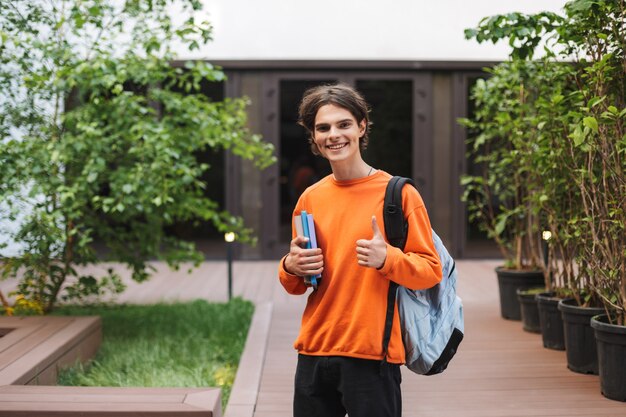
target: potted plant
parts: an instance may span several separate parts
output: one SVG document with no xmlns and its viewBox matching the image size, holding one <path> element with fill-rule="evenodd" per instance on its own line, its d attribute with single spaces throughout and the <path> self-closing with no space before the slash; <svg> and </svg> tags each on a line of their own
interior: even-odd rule
<svg viewBox="0 0 626 417">
<path fill-rule="evenodd" d="M 536 196 L 550 238 L 548 242 L 550 246 L 548 268 L 553 278 L 552 294 L 540 295 L 543 326 L 542 334 L 544 346 L 566 350 L 567 368 L 580 373 L 598 373 L 597 359 L 594 336 L 590 324 L 590 318 L 598 312 L 599 301 L 589 288 L 590 279 L 586 265 L 586 259 L 582 254 L 582 244 L 586 241 L 585 232 L 580 226 L 583 215 L 581 192 L 576 181 L 579 168 L 585 162 L 578 151 L 576 152 L 569 137 L 570 126 L 577 121 L 577 114 L 571 110 L 579 108 L 583 98 L 575 81 L 577 68 L 570 63 L 555 61 L 548 57 L 541 60 L 542 70 L 537 72 L 534 82 L 541 90 L 534 104 L 536 117 L 533 123 L 537 128 L 536 152 L 533 157 L 533 171 L 543 178 L 542 192 Z"/>
<path fill-rule="evenodd" d="M 540 296 L 544 322 L 548 325 L 542 331 L 544 346 L 566 350 L 568 368 L 576 372 L 597 374 L 598 370 L 595 340 L 590 324 L 590 318 L 599 312 L 599 300 L 589 288 L 590 279 L 586 258 L 582 254 L 582 246 L 588 237 L 584 236 L 585 230 L 581 228 L 583 214 L 581 192 L 576 181 L 577 174 L 584 161 L 579 152 L 575 151 L 572 141 L 568 138 L 570 126 L 577 120 L 574 110 L 579 107 L 583 97 L 574 81 L 577 68 L 569 63 L 547 61 L 537 81 L 540 86 L 558 87 L 552 94 L 541 94 L 535 104 L 539 129 L 538 144 L 540 151 L 536 154 L 534 171 L 544 178 L 542 194 L 537 197 L 550 235 L 550 249 L 549 269 L 554 281 L 553 294 Z"/>
<path fill-rule="evenodd" d="M 590 238 L 583 247 L 589 273 L 594 275 L 590 287 L 602 301 L 607 314 L 592 318 L 591 325 L 595 331 L 598 353 L 600 379 L 603 394 L 609 398 L 626 402 L 626 159 L 626 142 L 624 132 L 626 117 L 626 106 L 624 88 L 626 77 L 624 67 L 626 60 L 622 54 L 592 48 L 593 53 L 599 53 L 580 76 L 587 85 L 590 94 L 583 111 L 584 118 L 574 129 L 574 137 L 587 158 L 586 170 L 581 170 L 579 182 L 583 196 L 585 219 L 584 225 Z M 601 7 L 599 13 L 603 13 L 605 7 Z"/>
<path fill-rule="evenodd" d="M 582 248 L 586 263 L 587 274 L 592 278 L 589 284 L 595 295 L 602 301 L 606 314 L 593 317 L 591 323 L 596 335 L 599 371 L 602 392 L 606 397 L 626 402 L 626 119 L 626 56 L 624 52 L 624 41 L 626 34 L 623 18 L 626 5 L 623 0 L 614 2 L 571 2 L 566 7 L 570 37 L 579 36 L 580 42 L 576 44 L 579 68 L 576 74 L 576 80 L 583 98 L 577 123 L 572 125 L 571 137 L 577 150 L 584 158 L 576 183 L 580 188 L 584 218 L 581 224 L 586 238 Z"/>
<path fill-rule="evenodd" d="M 472 91 L 472 97 L 476 105 L 475 115 L 470 119 L 460 119 L 461 123 L 468 128 L 468 157 L 474 159 L 481 169 L 477 175 L 464 175 L 461 180 L 464 188 L 463 200 L 467 205 L 470 220 L 475 222 L 497 245 L 505 262 L 496 269 L 499 287 L 501 316 L 506 319 L 521 320 L 521 312 L 517 294 L 519 288 L 525 289 L 545 286 L 545 271 L 542 261 L 538 214 L 529 196 L 534 192 L 535 185 L 530 180 L 530 176 L 525 159 L 516 145 L 528 139 L 527 132 L 522 126 L 524 122 L 522 115 L 527 111 L 527 92 L 524 88 L 529 70 L 527 63 L 521 60 L 514 60 L 500 64 L 489 70 L 490 76 L 487 80 L 478 80 Z"/>
<path fill-rule="evenodd" d="M 545 59 L 525 61 L 524 83 L 520 85 L 523 90 L 519 95 L 526 105 L 523 113 L 519 114 L 520 124 L 525 134 L 513 137 L 515 148 L 518 152 L 520 163 L 526 173 L 526 181 L 532 188 L 528 196 L 528 206 L 539 220 L 541 227 L 544 285 L 540 291 L 525 291 L 519 290 L 521 306 L 530 305 L 529 299 L 534 294 L 536 306 L 531 314 L 536 314 L 544 347 L 560 350 L 564 348 L 564 335 L 562 317 L 557 307 L 559 302 L 567 293 L 566 288 L 567 278 L 572 260 L 569 256 L 576 253 L 570 245 L 568 231 L 560 227 L 563 216 L 570 212 L 574 197 L 571 191 L 573 187 L 563 177 L 564 172 L 561 160 L 564 156 L 554 144 L 562 137 L 563 126 L 567 126 L 560 116 L 559 110 L 567 105 L 572 99 L 571 86 L 567 76 L 569 69 L 568 65 Z"/>
</svg>

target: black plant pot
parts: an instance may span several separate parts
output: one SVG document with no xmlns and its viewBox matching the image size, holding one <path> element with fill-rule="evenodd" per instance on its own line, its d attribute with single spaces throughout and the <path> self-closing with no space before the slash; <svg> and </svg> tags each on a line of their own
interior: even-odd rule
<svg viewBox="0 0 626 417">
<path fill-rule="evenodd" d="M 565 350 L 563 323 L 561 315 L 558 309 L 558 304 L 561 298 L 555 297 L 553 292 L 547 292 L 536 295 L 537 299 L 542 337 L 544 347 L 556 350 Z"/>
<path fill-rule="evenodd" d="M 563 299 L 558 303 L 558 308 L 561 312 L 563 322 L 564 336 L 568 368 L 573 371 L 578 373 L 598 375 L 598 367 L 596 343 L 594 332 L 590 323 L 592 317 L 604 313 L 604 309 L 599 307 L 581 307 L 577 305 L 576 300 L 572 299 Z"/>
<path fill-rule="evenodd" d="M 540 327 L 539 314 L 536 298 L 535 299 L 536 292 L 530 292 L 526 289 L 519 289 L 516 291 L 521 313 L 521 317 L 524 330 L 533 333 L 540 333 L 541 331 Z"/>
<path fill-rule="evenodd" d="M 591 327 L 594 329 L 597 346 L 599 370 L 599 375 L 602 394 L 606 397 L 615 400 L 626 402 L 626 326 L 621 326 L 609 324 L 606 315 L 600 315 L 591 318 Z"/>
<path fill-rule="evenodd" d="M 521 320 L 521 311 L 516 292 L 518 288 L 524 288 L 526 289 L 545 285 L 542 271 L 522 271 L 505 269 L 500 267 L 495 269 L 498 279 L 500 299 L 501 315 L 503 318 L 511 320 Z"/>
</svg>

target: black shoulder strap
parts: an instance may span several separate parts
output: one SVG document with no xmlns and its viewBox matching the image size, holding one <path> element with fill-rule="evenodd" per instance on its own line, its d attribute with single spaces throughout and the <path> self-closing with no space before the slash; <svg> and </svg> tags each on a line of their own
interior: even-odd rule
<svg viewBox="0 0 626 417">
<path fill-rule="evenodd" d="M 414 183 L 411 179 L 397 176 L 394 176 L 389 182 L 386 189 L 383 211 L 385 233 L 390 244 L 403 250 L 406 243 L 407 235 L 407 223 L 404 217 L 402 206 L 402 189 L 406 183 L 414 185 Z M 390 280 L 387 302 L 386 318 L 383 339 L 383 364 L 386 363 L 389 343 L 391 335 L 396 296 L 398 284 Z"/>
<path fill-rule="evenodd" d="M 383 213 L 384 219 L 384 225 L 387 238 L 389 243 L 393 246 L 403 249 L 406 243 L 407 235 L 407 225 L 402 208 L 402 190 L 406 182 L 414 186 L 414 182 L 411 179 L 397 176 L 394 176 L 388 183 L 385 196 Z"/>
</svg>

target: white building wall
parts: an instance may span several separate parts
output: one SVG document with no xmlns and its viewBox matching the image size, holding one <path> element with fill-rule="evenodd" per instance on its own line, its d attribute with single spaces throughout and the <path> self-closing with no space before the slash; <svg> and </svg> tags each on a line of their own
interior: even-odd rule
<svg viewBox="0 0 626 417">
<path fill-rule="evenodd" d="M 12 239 L 13 234 L 16 233 L 19 222 L 18 220 L 12 221 L 4 220 L 0 219 L 0 258 L 4 256 L 17 256 L 22 247 Z M 0 213 L 4 212 L 9 210 L 7 204 L 0 202 Z"/>
<path fill-rule="evenodd" d="M 262 59 L 287 60 L 291 59 L 384 60 L 454 60 L 459 61 L 506 60 L 509 49 L 505 43 L 479 45 L 473 40 L 465 40 L 464 29 L 475 27 L 483 17 L 512 12 L 534 13 L 545 10 L 561 13 L 566 0 L 388 0 L 203 0 L 211 22 L 214 26 L 214 41 L 201 50 L 186 54 L 181 58 L 199 58 L 211 60 L 246 59 Z"/>
</svg>

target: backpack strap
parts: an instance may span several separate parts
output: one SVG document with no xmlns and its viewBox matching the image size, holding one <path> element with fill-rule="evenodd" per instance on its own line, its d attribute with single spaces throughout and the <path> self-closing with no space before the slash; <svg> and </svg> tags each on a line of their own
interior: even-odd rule
<svg viewBox="0 0 626 417">
<path fill-rule="evenodd" d="M 393 246 L 403 249 L 406 243 L 408 226 L 402 208 L 402 190 L 405 184 L 408 183 L 415 186 L 411 179 L 397 176 L 394 176 L 388 183 L 385 196 L 383 212 L 385 232 L 389 243 Z"/>
<path fill-rule="evenodd" d="M 408 224 L 405 219 L 402 207 L 402 189 L 406 183 L 416 186 L 411 179 L 397 176 L 394 176 L 389 182 L 386 189 L 383 211 L 383 216 L 385 232 L 388 241 L 392 246 L 397 247 L 403 250 L 407 240 Z M 387 301 L 387 307 L 382 346 L 383 350 L 383 359 L 381 367 L 387 362 L 388 347 L 391 335 L 398 283 L 390 280 Z"/>
</svg>

